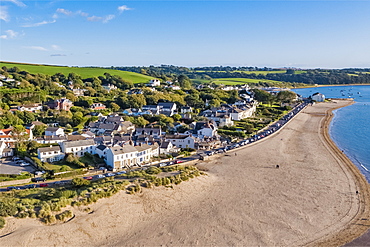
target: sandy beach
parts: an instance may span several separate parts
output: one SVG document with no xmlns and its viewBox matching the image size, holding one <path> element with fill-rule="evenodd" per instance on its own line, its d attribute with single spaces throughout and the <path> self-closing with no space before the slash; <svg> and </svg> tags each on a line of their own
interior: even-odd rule
<svg viewBox="0 0 370 247">
<path fill-rule="evenodd" d="M 214 156 L 209 160 L 202 163 L 198 162 L 197 166 L 207 172 L 208 176 L 199 177 L 170 188 L 145 189 L 141 194 L 129 195 L 121 192 L 108 199 L 103 199 L 90 207 L 94 210 L 91 214 L 75 209 L 76 217 L 68 223 L 46 226 L 34 219 L 7 219 L 7 226 L 0 231 L 0 246 L 7 246 L 129 246 L 136 245 L 156 246 L 160 245 L 181 246 L 230 246 L 234 245 L 253 246 L 340 246 L 362 235 L 370 226 L 369 200 L 370 196 L 368 184 L 357 168 L 337 148 L 331 141 L 327 131 L 332 109 L 346 105 L 351 102 L 338 100 L 334 103 L 320 103 L 306 108 L 280 131 L 272 136 L 262 141 L 226 154 Z M 274 168 L 278 164 L 280 168 Z"/>
</svg>

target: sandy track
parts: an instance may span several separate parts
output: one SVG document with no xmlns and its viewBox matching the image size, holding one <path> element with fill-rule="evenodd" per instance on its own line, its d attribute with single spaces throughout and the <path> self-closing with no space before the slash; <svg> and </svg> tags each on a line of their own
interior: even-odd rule
<svg viewBox="0 0 370 247">
<path fill-rule="evenodd" d="M 139 195 L 127 195 L 122 192 L 108 199 L 104 199 L 91 206 L 95 213 L 89 214 L 77 211 L 75 219 L 68 223 L 51 226 L 45 226 L 34 220 L 8 220 L 9 224 L 0 231 L 0 235 L 11 234 L 0 238 L 0 244 L 10 246 L 29 246 L 33 245 L 52 246 L 112 245 L 117 246 L 139 245 L 224 246 L 234 245 L 255 246 L 297 246 L 308 245 L 337 246 L 345 243 L 362 234 L 368 228 L 369 222 L 361 219 L 368 218 L 369 193 L 368 184 L 358 170 L 332 143 L 325 128 L 330 120 L 330 109 L 343 106 L 349 102 L 340 101 L 336 103 L 327 103 L 310 106 L 298 115 L 278 133 L 260 142 L 221 156 L 213 156 L 211 160 L 199 165 L 208 170 L 209 176 L 200 177 L 176 186 L 172 189 L 158 188 L 146 190 Z M 279 169 L 274 168 L 276 164 L 280 165 Z"/>
</svg>

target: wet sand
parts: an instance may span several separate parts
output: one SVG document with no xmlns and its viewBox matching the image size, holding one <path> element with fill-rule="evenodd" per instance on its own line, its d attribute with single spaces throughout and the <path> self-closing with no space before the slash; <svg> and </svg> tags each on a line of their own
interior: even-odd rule
<svg viewBox="0 0 370 247">
<path fill-rule="evenodd" d="M 262 141 L 223 155 L 212 156 L 211 160 L 198 164 L 199 168 L 206 170 L 208 176 L 199 177 L 170 188 L 145 189 L 142 193 L 135 195 L 128 195 L 122 192 L 89 206 L 95 211 L 91 215 L 75 209 L 76 217 L 68 223 L 46 226 L 34 219 L 7 219 L 8 225 L 0 231 L 0 246 L 31 246 L 35 245 L 48 246 L 100 246 L 105 245 L 116 246 L 145 245 L 208 246 L 212 245 L 221 246 L 239 245 L 250 246 L 340 246 L 363 234 L 369 227 L 369 188 L 368 184 L 357 168 L 341 153 L 331 141 L 327 133 L 327 127 L 330 120 L 331 109 L 349 104 L 348 100 L 336 103 L 322 103 L 307 107 L 280 131 L 272 136 Z M 280 169 L 275 168 L 278 163 Z"/>
</svg>

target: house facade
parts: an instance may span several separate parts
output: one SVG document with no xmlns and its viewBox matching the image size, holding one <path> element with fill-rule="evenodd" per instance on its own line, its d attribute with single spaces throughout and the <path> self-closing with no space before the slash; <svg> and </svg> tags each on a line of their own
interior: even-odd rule
<svg viewBox="0 0 370 247">
<path fill-rule="evenodd" d="M 61 148 L 63 153 L 68 154 L 70 153 L 73 154 L 78 157 L 82 157 L 83 156 L 85 152 L 87 152 L 91 154 L 95 154 L 95 150 L 96 146 L 94 140 L 92 139 L 88 139 L 84 140 L 74 141 L 69 141 L 61 143 Z"/>
<path fill-rule="evenodd" d="M 95 110 L 102 110 L 106 109 L 106 106 L 104 104 L 100 103 L 93 103 L 90 107 L 90 109 Z"/>
<path fill-rule="evenodd" d="M 324 102 L 325 100 L 325 95 L 324 95 L 320 93 L 316 93 L 312 95 L 312 100 L 313 100 L 317 102 Z"/>
<path fill-rule="evenodd" d="M 149 163 L 154 154 L 159 147 L 156 145 L 151 145 L 143 144 L 138 146 L 126 145 L 121 146 L 109 147 L 108 149 L 104 149 L 106 153 L 104 158 L 108 166 L 115 170 L 125 168 L 129 168 L 135 165 L 143 165 L 141 164 Z"/>
<path fill-rule="evenodd" d="M 150 79 L 148 86 L 150 86 L 155 87 L 160 86 L 160 80 L 158 79 L 152 79 L 151 81 Z"/>
<path fill-rule="evenodd" d="M 40 104 L 28 104 L 26 105 L 18 106 L 18 110 L 21 111 L 25 111 L 34 112 L 41 111 L 42 109 L 42 105 Z"/>
<path fill-rule="evenodd" d="M 73 105 L 72 101 L 69 101 L 71 100 L 64 98 L 60 98 L 62 99 L 58 99 L 48 104 L 49 107 L 56 110 L 64 110 L 69 111 L 70 109 Z"/>
<path fill-rule="evenodd" d="M 64 158 L 66 154 L 62 153 L 60 146 L 49 146 L 51 147 L 38 148 L 37 152 L 38 154 L 38 158 L 43 162 L 53 162 L 58 161 Z"/>
<path fill-rule="evenodd" d="M 45 131 L 45 136 L 64 136 L 65 134 L 63 129 L 58 127 L 48 127 Z"/>
<path fill-rule="evenodd" d="M 175 146 L 179 148 L 191 148 L 195 149 L 195 139 L 193 136 L 189 135 L 166 135 L 164 138 L 165 140 L 170 142 Z"/>
</svg>

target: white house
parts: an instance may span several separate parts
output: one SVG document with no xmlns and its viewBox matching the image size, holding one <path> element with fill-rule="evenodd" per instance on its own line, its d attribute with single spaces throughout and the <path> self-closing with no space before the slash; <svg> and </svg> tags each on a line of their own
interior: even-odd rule
<svg viewBox="0 0 370 247">
<path fill-rule="evenodd" d="M 195 139 L 193 136 L 189 135 L 168 135 L 166 136 L 165 137 L 165 141 L 169 141 L 175 146 L 179 148 L 191 148 L 195 149 Z"/>
<path fill-rule="evenodd" d="M 100 145 L 98 145 L 95 150 L 96 154 L 101 158 L 104 158 L 106 155 L 109 148 L 106 146 L 102 144 Z"/>
<path fill-rule="evenodd" d="M 194 129 L 196 132 L 198 137 L 202 139 L 205 138 L 211 138 L 216 137 L 217 133 L 217 127 L 213 120 L 208 122 L 197 122 Z"/>
<path fill-rule="evenodd" d="M 160 148 L 160 154 L 166 154 L 177 153 L 179 150 L 179 148 L 178 148 L 169 141 L 165 141 L 161 143 Z"/>
<path fill-rule="evenodd" d="M 106 106 L 104 104 L 100 103 L 93 103 L 90 107 L 90 109 L 95 110 L 102 110 L 106 109 Z"/>
<path fill-rule="evenodd" d="M 148 85 L 153 87 L 160 86 L 160 80 L 158 79 L 154 79 L 150 80 L 150 81 Z"/>
<path fill-rule="evenodd" d="M 8 147 L 10 146 L 9 145 L 5 143 L 7 142 L 0 141 L 0 158 L 5 157 L 9 157 L 13 156 L 13 149 Z"/>
<path fill-rule="evenodd" d="M 64 136 L 65 134 L 64 135 L 64 130 L 62 128 L 56 127 L 48 127 L 45 131 L 45 136 Z"/>
<path fill-rule="evenodd" d="M 160 106 L 160 113 L 163 114 L 168 115 L 166 116 L 171 116 L 175 114 L 177 110 L 177 106 L 176 103 L 170 102 L 166 103 L 164 102 L 159 102 L 161 103 L 158 103 L 159 108 Z"/>
<path fill-rule="evenodd" d="M 317 92 L 318 93 L 313 94 L 312 96 L 312 100 L 316 101 L 317 102 L 324 102 L 325 100 L 325 95 L 322 94 Z"/>
<path fill-rule="evenodd" d="M 36 142 L 42 144 L 52 144 L 57 143 L 59 144 L 65 141 L 67 141 L 67 140 L 66 136 L 57 136 L 53 135 L 55 136 L 45 136 L 40 138 L 36 138 Z"/>
<path fill-rule="evenodd" d="M 63 153 L 67 154 L 70 153 L 74 154 L 76 156 L 81 157 L 83 156 L 85 152 L 87 152 L 91 154 L 95 154 L 97 152 L 95 151 L 96 145 L 93 139 L 87 139 L 85 140 L 71 141 L 63 142 L 62 141 L 61 146 Z"/>
<path fill-rule="evenodd" d="M 118 169 L 130 167 L 137 164 L 137 157 L 138 151 L 134 146 L 130 145 L 124 145 L 123 147 L 117 146 L 119 147 L 110 147 L 107 151 L 105 158 L 106 164 L 110 167 L 114 169 Z"/>
<path fill-rule="evenodd" d="M 18 110 L 21 111 L 27 111 L 32 112 L 41 111 L 42 109 L 42 104 L 28 104 L 26 105 L 18 106 Z"/>
<path fill-rule="evenodd" d="M 60 146 L 49 146 L 51 147 L 38 148 L 37 153 L 38 151 L 38 157 L 41 161 L 46 162 L 53 162 L 58 161 L 64 158 L 65 156 L 65 154 L 61 152 Z"/>
</svg>

